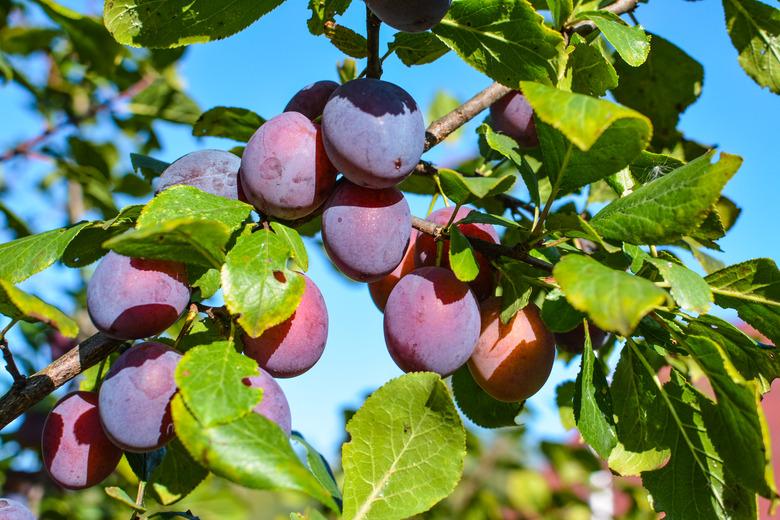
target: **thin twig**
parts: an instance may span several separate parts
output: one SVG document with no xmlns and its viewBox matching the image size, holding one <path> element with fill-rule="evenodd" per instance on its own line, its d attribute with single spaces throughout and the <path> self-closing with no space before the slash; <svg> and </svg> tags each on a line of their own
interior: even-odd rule
<svg viewBox="0 0 780 520">
<path fill-rule="evenodd" d="M 368 57 L 368 61 L 366 71 L 367 78 L 380 79 L 382 75 L 382 61 L 379 55 L 381 21 L 371 10 L 367 5 L 366 8 L 367 45 Z"/>
<path fill-rule="evenodd" d="M 13 318 L 0 332 L 0 349 L 2 349 L 2 354 L 6 364 L 6 369 L 12 377 L 15 385 L 23 382 L 26 378 L 19 370 L 7 341 L 6 336 L 10 329 L 19 321 Z"/>
</svg>

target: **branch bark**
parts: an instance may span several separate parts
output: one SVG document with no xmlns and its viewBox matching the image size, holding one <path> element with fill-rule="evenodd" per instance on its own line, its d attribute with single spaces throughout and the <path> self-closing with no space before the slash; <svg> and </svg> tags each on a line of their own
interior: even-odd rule
<svg viewBox="0 0 780 520">
<path fill-rule="evenodd" d="M 87 369 L 103 360 L 124 343 L 99 333 L 84 341 L 40 371 L 20 382 L 13 385 L 9 391 L 0 399 L 0 430 L 51 393 Z"/>
<path fill-rule="evenodd" d="M 510 88 L 498 83 L 494 83 L 460 106 L 443 117 L 433 122 L 426 131 L 426 135 L 425 150 L 427 151 L 440 143 L 455 131 L 510 92 Z"/>
<path fill-rule="evenodd" d="M 379 55 L 381 21 L 371 10 L 367 5 L 366 7 L 367 44 L 368 56 L 366 74 L 367 78 L 380 79 L 383 72 L 381 59 Z"/>
</svg>

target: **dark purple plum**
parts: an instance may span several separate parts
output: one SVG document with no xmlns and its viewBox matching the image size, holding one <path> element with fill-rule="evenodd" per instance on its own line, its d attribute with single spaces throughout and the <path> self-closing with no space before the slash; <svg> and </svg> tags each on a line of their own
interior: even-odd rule
<svg viewBox="0 0 780 520">
<path fill-rule="evenodd" d="M 269 372 L 273 377 L 282 378 L 294 377 L 304 373 L 313 367 L 322 355 L 326 344 L 328 331 L 328 315 L 326 305 L 321 293 L 312 280 L 304 275 L 300 275 L 305 279 L 306 285 L 302 299 L 292 316 L 282 323 L 267 330 L 258 338 L 244 337 L 245 354 L 257 361 L 260 367 Z"/>
<path fill-rule="evenodd" d="M 323 114 L 324 108 L 330 96 L 340 85 L 333 81 L 326 80 L 319 81 L 305 87 L 295 94 L 284 109 L 284 112 L 297 112 L 302 114 L 311 120 L 315 120 Z"/>
<path fill-rule="evenodd" d="M 411 33 L 422 32 L 430 29 L 443 19 L 450 7 L 452 0 L 365 0 L 368 6 L 380 20 L 398 30 Z"/>
<path fill-rule="evenodd" d="M 175 262 L 130 258 L 110 251 L 100 262 L 88 284 L 87 293 L 87 304 L 90 317 L 98 330 L 112 337 L 125 340 L 145 338 L 162 333 L 176 321 L 189 303 L 190 295 L 185 266 Z"/>
<path fill-rule="evenodd" d="M 406 275 L 415 269 L 414 258 L 415 244 L 417 233 L 413 231 L 410 237 L 410 241 L 401 263 L 389 274 L 377 281 L 369 283 L 368 286 L 371 297 L 378 309 L 383 312 L 390 294 L 399 281 Z"/>
<path fill-rule="evenodd" d="M 493 295 L 495 284 L 492 266 L 489 259 L 477 251 L 475 257 L 479 266 L 479 273 L 476 279 L 469 283 L 477 298 L 481 301 Z M 415 248 L 415 265 L 419 267 L 436 265 L 437 244 L 430 234 L 418 233 Z M 488 224 L 473 224 L 459 224 L 458 228 L 464 236 L 497 244 L 501 241 L 493 226 Z M 427 220 L 443 226 L 448 224 L 454 211 L 454 207 L 447 207 L 436 211 L 427 216 Z M 449 240 L 445 240 L 443 245 L 441 266 L 449 269 Z M 469 215 L 473 210 L 462 206 L 454 220 L 455 223 Z"/>
<path fill-rule="evenodd" d="M 361 187 L 343 180 L 325 206 L 322 219 L 322 238 L 329 257 L 342 273 L 356 281 L 367 282 L 375 281 L 392 272 L 402 261 L 410 239 L 411 231 L 411 216 L 410 209 L 402 193 L 394 188 L 376 190 Z"/>
<path fill-rule="evenodd" d="M 23 504 L 17 501 L 6 498 L 0 498 L 0 519 L 5 520 L 35 520 L 35 517 L 31 511 Z"/>
<path fill-rule="evenodd" d="M 263 396 L 261 402 L 254 408 L 254 412 L 259 414 L 274 422 L 289 436 L 291 433 L 291 414 L 288 402 L 284 393 L 279 385 L 270 374 L 261 369 L 259 375 L 246 379 L 244 382 L 253 388 L 263 388 Z"/>
<path fill-rule="evenodd" d="M 466 363 L 474 351 L 480 332 L 480 314 L 478 304 L 468 285 L 458 280 L 451 271 L 438 267 L 422 267 L 403 277 L 392 291 L 385 307 L 384 322 L 385 341 L 390 355 L 399 367 L 406 372 L 427 371 L 434 372 L 447 377 Z"/>
<path fill-rule="evenodd" d="M 497 131 L 505 134 L 513 138 L 521 145 L 528 148 L 536 147 L 539 143 L 533 116 L 533 109 L 523 95 L 516 91 L 509 93 L 491 106 L 490 110 L 492 126 Z"/>
<path fill-rule="evenodd" d="M 141 453 L 155 450 L 166 444 L 173 436 L 173 426 L 170 409 L 170 402 L 176 391 L 174 376 L 176 367 L 182 355 L 168 346 L 160 343 L 147 342 L 132 347 L 123 353 L 115 362 L 107 374 L 100 388 L 99 399 L 100 420 L 106 433 L 115 444 L 126 451 Z"/>
<path fill-rule="evenodd" d="M 560 333 L 554 333 L 555 342 L 560 350 L 573 354 L 580 354 L 584 351 L 585 337 L 585 327 L 581 324 L 571 331 Z M 588 323 L 588 328 L 593 350 L 603 347 L 606 343 L 608 336 L 606 332 L 589 322 Z"/>
<path fill-rule="evenodd" d="M 111 442 L 101 426 L 98 408 L 98 394 L 91 392 L 74 392 L 63 397 L 54 407 L 47 418 L 42 435 L 42 455 L 45 468 L 52 479 L 63 488 L 76 490 L 91 487 L 101 482 L 113 472 L 122 456 L 122 451 Z M 135 425 L 125 425 L 131 429 Z"/>
<path fill-rule="evenodd" d="M 413 98 L 404 90 L 394 84 L 374 79 L 361 79 L 347 82 L 333 93 L 324 110 L 322 121 L 324 144 L 330 160 L 350 181 L 361 186 L 376 189 L 388 188 L 396 185 L 408 176 L 418 163 L 424 150 L 425 128 L 422 114 Z"/>
<path fill-rule="evenodd" d="M 270 120 L 258 129 L 248 143 L 241 160 L 241 186 L 248 201 L 264 214 L 287 220 L 294 220 L 308 216 L 321 206 L 335 187 L 337 172 L 327 157 L 323 146 L 320 126 L 311 122 L 305 115 L 295 112 L 286 112 Z"/>
<path fill-rule="evenodd" d="M 186 185 L 195 187 L 207 193 L 235 200 L 239 198 L 237 177 L 241 162 L 240 158 L 229 152 L 217 150 L 204 150 L 190 153 L 178 159 L 165 169 L 158 181 L 157 189 L 158 193 L 172 186 L 179 185 Z"/>
<path fill-rule="evenodd" d="M 482 303 L 481 316 L 481 334 L 476 348 L 469 362 L 469 368 L 476 382 L 489 394 L 497 400 L 508 402 L 520 402 L 530 397 L 539 391 L 549 378 L 555 358 L 555 346 L 552 333 L 546 328 L 540 317 L 538 308 L 533 304 L 529 304 L 515 315 L 506 325 L 500 321 L 501 303 L 500 298 L 492 298 Z"/>
</svg>

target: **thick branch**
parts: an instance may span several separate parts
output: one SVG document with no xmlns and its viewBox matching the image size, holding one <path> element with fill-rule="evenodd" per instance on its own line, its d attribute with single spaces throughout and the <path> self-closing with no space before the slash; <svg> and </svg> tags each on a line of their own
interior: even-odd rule
<svg viewBox="0 0 780 520">
<path fill-rule="evenodd" d="M 426 136 L 425 151 L 429 150 L 444 140 L 451 134 L 511 91 L 510 88 L 498 83 L 494 83 L 479 93 L 459 107 L 443 117 L 433 122 L 428 128 L 426 132 Z"/>
<path fill-rule="evenodd" d="M 518 247 L 511 247 L 473 238 L 468 239 L 474 249 L 491 258 L 505 257 L 518 260 L 548 272 L 552 271 L 553 266 L 549 263 L 531 256 L 525 251 Z M 412 217 L 412 227 L 421 232 L 432 235 L 435 238 L 445 238 L 447 234 L 444 226 L 439 226 L 431 222 L 416 217 Z"/>
<path fill-rule="evenodd" d="M 18 384 L 14 384 L 11 388 L 0 400 L 0 430 L 6 426 L 20 415 L 54 391 L 87 369 L 103 360 L 123 343 L 99 333 L 87 339 L 40 371 L 34 374 Z"/>
<path fill-rule="evenodd" d="M 379 55 L 380 37 L 381 21 L 366 5 L 367 44 L 368 58 L 366 73 L 367 78 L 381 79 L 382 74 L 382 62 Z"/>
</svg>

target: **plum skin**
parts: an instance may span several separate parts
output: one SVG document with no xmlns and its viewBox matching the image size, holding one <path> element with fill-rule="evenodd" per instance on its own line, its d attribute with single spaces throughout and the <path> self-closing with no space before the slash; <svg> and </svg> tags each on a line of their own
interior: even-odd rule
<svg viewBox="0 0 780 520">
<path fill-rule="evenodd" d="M 383 312 L 390 294 L 399 281 L 406 275 L 415 269 L 414 257 L 415 245 L 418 233 L 412 232 L 410 236 L 410 241 L 402 260 L 400 264 L 389 274 L 374 282 L 368 283 L 369 292 L 372 299 L 377 308 Z"/>
<path fill-rule="evenodd" d="M 402 261 L 411 236 L 411 214 L 409 206 L 402 193 L 394 188 L 375 190 L 361 187 L 346 181 L 342 181 L 326 204 L 322 218 L 322 238 L 329 257 L 342 273 L 356 281 L 373 282 L 392 272 Z"/>
<path fill-rule="evenodd" d="M 294 220 L 308 216 L 321 206 L 335 187 L 337 172 L 325 153 L 320 126 L 311 122 L 305 115 L 295 112 L 285 112 L 268 121 L 259 128 L 248 142 L 241 160 L 240 183 L 246 199 L 261 213 L 287 220 Z"/>
<path fill-rule="evenodd" d="M 300 375 L 311 369 L 319 360 L 324 352 L 328 333 L 328 314 L 324 299 L 318 288 L 310 278 L 304 275 L 299 276 L 303 276 L 306 284 L 302 300 L 291 317 L 282 323 L 267 330 L 258 338 L 244 337 L 245 354 L 257 361 L 260 367 L 276 378 L 288 378 Z"/>
<path fill-rule="evenodd" d="M 290 99 L 283 112 L 297 112 L 302 114 L 311 120 L 315 120 L 322 115 L 325 105 L 332 94 L 340 85 L 334 81 L 324 80 L 310 84 L 299 91 Z"/>
<path fill-rule="evenodd" d="M 582 354 L 584 349 L 585 337 L 585 333 L 584 326 L 581 324 L 571 331 L 560 333 L 554 333 L 555 343 L 560 350 L 573 354 Z M 588 329 L 591 341 L 592 348 L 596 350 L 604 346 L 608 337 L 607 333 L 588 321 Z"/>
<path fill-rule="evenodd" d="M 189 304 L 190 294 L 185 265 L 175 262 L 132 258 L 120 255 L 112 251 L 101 260 L 87 286 L 87 308 L 93 323 L 98 330 L 117 339 L 128 340 L 145 338 L 162 333 L 175 322 Z"/>
<path fill-rule="evenodd" d="M 543 324 L 537 307 L 533 304 L 529 304 L 519 312 L 505 325 L 500 322 L 501 302 L 500 298 L 492 298 L 483 302 L 481 312 L 481 329 L 480 338 L 468 365 L 474 379 L 486 392 L 499 401 L 512 402 L 520 402 L 532 396 L 543 387 L 550 375 L 555 358 L 555 347 L 553 335 Z"/>
<path fill-rule="evenodd" d="M 452 0 L 365 0 L 368 6 L 380 20 L 394 28 L 401 31 L 413 33 L 426 31 L 439 23 L 443 19 L 450 7 Z"/>
<path fill-rule="evenodd" d="M 355 184 L 374 189 L 381 189 L 395 186 L 408 176 L 418 164 L 424 150 L 425 128 L 423 117 L 415 101 L 406 91 L 391 83 L 375 79 L 357 79 L 344 84 L 332 94 L 324 110 L 322 120 L 323 140 L 328 157 L 344 176 Z"/>
<path fill-rule="evenodd" d="M 474 252 L 479 268 L 479 273 L 476 279 L 468 283 L 480 301 L 492 296 L 495 286 L 492 266 L 488 258 L 478 252 Z M 415 265 L 419 267 L 436 265 L 437 246 L 433 236 L 418 231 L 415 249 Z M 497 244 L 501 241 L 493 226 L 488 224 L 457 224 L 458 229 L 464 236 Z M 430 214 L 426 220 L 444 226 L 448 224 L 454 211 L 455 207 L 445 207 Z M 449 240 L 444 240 L 441 265 L 443 267 L 449 268 Z M 473 209 L 461 206 L 453 222 L 464 219 Z"/>
<path fill-rule="evenodd" d="M 513 138 L 521 145 L 527 148 L 533 148 L 539 145 L 539 141 L 533 116 L 533 109 L 521 92 L 514 91 L 507 94 L 491 106 L 490 111 L 491 122 L 494 129 Z"/>
<path fill-rule="evenodd" d="M 234 200 L 239 200 L 238 175 L 241 162 L 240 158 L 229 152 L 218 150 L 203 150 L 190 153 L 178 159 L 169 165 L 160 176 L 157 187 L 157 193 L 176 185 L 186 185 L 195 187 L 207 193 Z"/>
<path fill-rule="evenodd" d="M 435 372 L 445 377 L 453 373 L 467 362 L 474 350 L 480 333 L 480 318 L 477 300 L 466 284 L 458 280 L 451 271 L 438 267 L 422 267 L 403 277 L 392 291 L 385 307 L 384 324 L 385 341 L 390 355 L 399 367 L 406 372 L 426 371 Z"/>
<path fill-rule="evenodd" d="M 4 520 L 35 520 L 35 516 L 33 514 L 26 506 L 19 502 L 8 498 L 0 498 L 0 517 Z"/>
<path fill-rule="evenodd" d="M 152 451 L 164 446 L 174 435 L 170 403 L 177 389 L 174 379 L 175 370 L 182 356 L 170 347 L 161 343 L 147 342 L 132 347 L 123 353 L 114 363 L 102 383 L 99 394 L 99 406 L 100 420 L 107 435 L 116 445 L 126 451 L 141 453 Z"/>
<path fill-rule="evenodd" d="M 80 391 L 68 394 L 61 399 L 50 412 L 44 425 L 41 445 L 44 465 L 51 478 L 63 488 L 75 490 L 84 489 L 98 484 L 113 472 L 122 456 L 122 451 L 112 443 L 100 424 L 97 393 Z"/>
<path fill-rule="evenodd" d="M 261 368 L 259 375 L 244 379 L 244 384 L 256 388 L 263 388 L 263 394 L 261 402 L 254 407 L 253 411 L 258 414 L 263 416 L 277 424 L 285 433 L 289 437 L 291 433 L 291 414 L 288 401 L 282 389 L 272 376 Z"/>
</svg>

